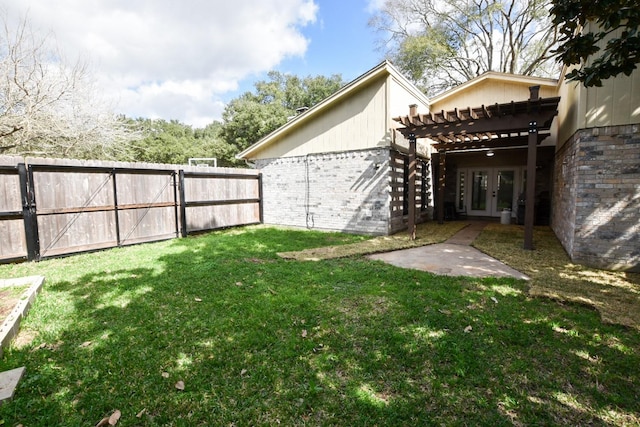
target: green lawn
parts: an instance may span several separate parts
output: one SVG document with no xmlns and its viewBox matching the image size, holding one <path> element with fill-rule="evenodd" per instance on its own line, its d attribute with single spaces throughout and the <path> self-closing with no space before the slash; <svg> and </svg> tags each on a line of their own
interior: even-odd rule
<svg viewBox="0 0 640 427">
<path fill-rule="evenodd" d="M 598 312 L 584 306 L 528 296 L 526 282 L 509 279 L 445 278 L 418 271 L 405 270 L 356 256 L 315 262 L 283 259 L 276 254 L 317 247 L 358 242 L 362 237 L 251 226 L 182 239 L 26 264 L 0 266 L 0 278 L 42 274 L 47 282 L 24 323 L 19 339 L 0 362 L 0 371 L 26 365 L 27 370 L 13 401 L 0 406 L 0 426 L 91 426 L 118 409 L 123 414 L 117 426 L 374 425 L 638 425 L 640 421 L 640 330 L 602 323 Z M 182 380 L 184 391 L 175 387 Z"/>
</svg>

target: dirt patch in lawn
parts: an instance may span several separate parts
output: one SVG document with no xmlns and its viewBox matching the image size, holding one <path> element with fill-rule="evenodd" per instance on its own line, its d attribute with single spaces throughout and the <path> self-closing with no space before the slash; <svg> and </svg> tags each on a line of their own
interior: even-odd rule
<svg viewBox="0 0 640 427">
<path fill-rule="evenodd" d="M 278 253 L 279 256 L 286 259 L 294 259 L 300 261 L 315 261 L 364 255 L 423 246 L 443 242 L 468 225 L 468 222 L 447 222 L 442 224 L 432 221 L 417 225 L 415 241 L 410 239 L 408 232 L 402 232 L 389 236 L 381 236 L 357 243 L 309 249 L 295 252 L 286 252 Z"/>
<path fill-rule="evenodd" d="M 6 288 L 0 288 L 0 324 L 4 323 L 7 317 L 15 307 L 20 300 L 25 290 L 30 286 L 25 285 L 23 286 L 13 286 Z"/>
</svg>

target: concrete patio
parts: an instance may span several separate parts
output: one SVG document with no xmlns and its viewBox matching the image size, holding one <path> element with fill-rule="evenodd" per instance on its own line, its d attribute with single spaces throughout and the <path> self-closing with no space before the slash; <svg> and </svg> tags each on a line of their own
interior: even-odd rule
<svg viewBox="0 0 640 427">
<path fill-rule="evenodd" d="M 499 261 L 470 246 L 475 239 L 488 223 L 483 221 L 474 221 L 443 243 L 371 255 L 367 256 L 369 259 L 380 260 L 399 267 L 427 271 L 435 274 L 452 276 L 485 277 L 511 277 L 523 280 L 529 280 L 529 277 Z"/>
</svg>

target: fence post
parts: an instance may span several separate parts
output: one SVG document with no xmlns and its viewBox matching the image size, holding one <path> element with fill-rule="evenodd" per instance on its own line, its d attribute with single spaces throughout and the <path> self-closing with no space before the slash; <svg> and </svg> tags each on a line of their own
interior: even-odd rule
<svg viewBox="0 0 640 427">
<path fill-rule="evenodd" d="M 121 246 L 120 226 L 119 221 L 118 203 L 117 190 L 116 173 L 117 173 L 115 168 L 112 168 L 111 173 L 112 179 L 113 191 L 114 209 L 116 234 L 117 246 Z"/>
<path fill-rule="evenodd" d="M 262 178 L 263 176 L 261 171 L 258 175 L 258 186 L 259 208 L 259 220 L 260 224 L 264 224 L 263 215 L 264 215 L 263 208 L 264 210 L 263 203 L 264 203 L 263 198 L 263 180 Z"/>
<path fill-rule="evenodd" d="M 185 184 L 185 175 L 184 170 L 180 169 L 179 172 L 179 178 L 180 200 L 181 224 L 181 237 L 187 237 L 188 233 L 187 227 L 186 212 L 186 207 Z"/>
<path fill-rule="evenodd" d="M 40 245 L 38 232 L 34 185 L 33 178 L 33 171 L 31 165 L 27 168 L 24 163 L 18 163 L 18 171 L 20 183 L 22 204 L 23 208 L 23 217 L 25 229 L 25 237 L 27 248 L 27 259 L 32 261 L 40 259 Z"/>
</svg>

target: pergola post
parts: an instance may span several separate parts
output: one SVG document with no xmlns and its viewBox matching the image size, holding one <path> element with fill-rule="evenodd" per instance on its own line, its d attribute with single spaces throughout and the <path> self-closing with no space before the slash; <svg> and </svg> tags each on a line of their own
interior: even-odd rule
<svg viewBox="0 0 640 427">
<path fill-rule="evenodd" d="M 446 153 L 441 151 L 438 155 L 438 200 L 437 204 L 438 206 L 438 210 L 437 215 L 439 224 L 444 224 L 444 195 L 446 187 Z"/>
<path fill-rule="evenodd" d="M 529 122 L 528 137 L 527 166 L 525 209 L 524 234 L 524 250 L 534 250 L 533 239 L 533 232 L 535 216 L 535 190 L 537 153 L 538 125 L 534 119 Z M 529 88 L 530 90 L 530 101 L 534 101 L 538 99 L 538 94 L 539 86 L 533 86 Z"/>
<path fill-rule="evenodd" d="M 416 138 L 415 134 L 411 133 L 408 136 L 409 143 L 408 174 L 408 228 L 410 239 L 415 241 L 416 235 Z"/>
<path fill-rule="evenodd" d="M 533 233 L 535 210 L 535 189 L 536 167 L 537 141 L 537 123 L 533 120 L 530 124 L 528 144 L 526 188 L 524 230 L 524 249 L 529 250 L 533 250 Z"/>
</svg>

